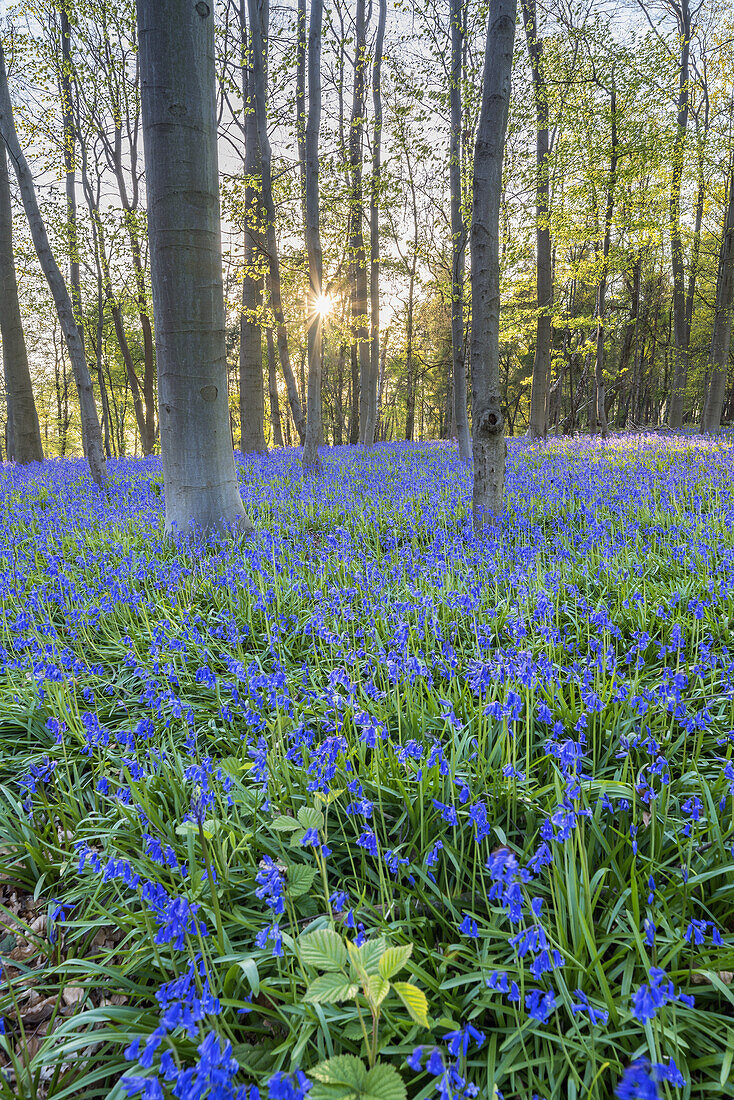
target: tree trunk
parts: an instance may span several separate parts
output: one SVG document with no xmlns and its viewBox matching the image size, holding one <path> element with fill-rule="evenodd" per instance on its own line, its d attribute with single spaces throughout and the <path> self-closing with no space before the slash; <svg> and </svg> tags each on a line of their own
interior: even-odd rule
<svg viewBox="0 0 734 1100">
<path fill-rule="evenodd" d="M 618 164 L 618 145 L 616 91 L 612 75 L 611 103 L 611 147 L 609 171 L 604 219 L 604 235 L 602 247 L 602 263 L 596 303 L 597 324 L 596 341 L 595 373 L 596 393 L 592 432 L 598 427 L 604 440 L 608 434 L 607 407 L 605 397 L 604 369 L 605 319 L 607 279 Z"/>
<path fill-rule="evenodd" d="M 83 449 L 89 463 L 92 478 L 99 487 L 105 487 L 107 477 L 101 430 L 83 344 L 76 321 L 73 304 L 61 273 L 51 250 L 45 226 L 40 211 L 31 172 L 19 144 L 15 128 L 8 88 L 4 54 L 0 46 L 0 132 L 14 166 L 22 200 L 38 260 L 49 285 L 69 354 L 79 399 Z"/>
<path fill-rule="evenodd" d="M 536 331 L 536 344 L 533 368 L 531 394 L 530 435 L 532 439 L 544 439 L 547 432 L 547 418 L 546 409 L 550 370 L 552 338 L 552 317 L 551 313 L 553 298 L 552 252 L 549 219 L 549 141 L 548 98 L 543 69 L 543 44 L 538 34 L 536 0 L 521 0 L 522 12 L 532 77 L 536 119 L 536 273 L 538 315 Z"/>
<path fill-rule="evenodd" d="M 471 354 L 474 481 L 473 492 L 473 518 L 475 534 L 480 534 L 486 525 L 495 521 L 502 511 L 506 460 L 506 445 L 501 404 L 499 363 L 500 279 L 499 221 L 502 189 L 502 169 L 511 85 L 511 76 L 517 0 L 490 0 L 485 54 L 482 99 L 475 147 L 471 238 L 472 306 Z"/>
<path fill-rule="evenodd" d="M 323 0 L 311 0 L 308 46 L 308 114 L 306 128 L 306 213 L 305 236 L 309 270 L 308 320 L 308 397 L 306 435 L 303 454 L 303 470 L 317 470 L 320 464 L 318 449 L 321 432 L 322 325 L 318 304 L 322 291 L 322 252 L 320 236 L 319 173 L 318 153 L 321 106 L 321 75 L 320 71 Z"/>
<path fill-rule="evenodd" d="M 362 157 L 366 54 L 365 0 L 356 0 L 355 19 L 355 50 L 352 106 L 349 131 L 350 203 L 350 261 L 352 281 L 351 310 L 352 337 L 356 345 L 359 364 L 359 441 L 365 444 L 369 411 L 370 348 L 367 321 L 367 275 L 363 225 L 364 214 L 363 203 Z"/>
<path fill-rule="evenodd" d="M 701 427 L 702 432 L 716 432 L 720 427 L 726 387 L 731 340 L 732 320 L 734 309 L 734 156 L 733 152 L 728 185 L 728 202 L 719 255 L 716 304 L 709 360 L 710 366 L 710 378 Z"/>
<path fill-rule="evenodd" d="M 373 112 L 374 116 L 372 169 L 370 183 L 370 349 L 368 417 L 364 442 L 369 446 L 375 442 L 378 415 L 377 400 L 380 348 L 380 242 L 379 225 L 381 170 L 382 103 L 381 86 L 381 70 L 386 18 L 387 0 L 379 0 L 378 24 L 376 37 L 372 76 Z"/>
<path fill-rule="evenodd" d="M 269 261 L 271 307 L 275 318 L 278 350 L 290 404 L 296 429 L 302 442 L 305 438 L 305 422 L 297 386 L 291 365 L 284 311 L 282 301 L 280 266 L 276 233 L 275 212 L 272 189 L 271 151 L 267 127 L 266 77 L 264 59 L 264 45 L 261 32 L 262 20 L 260 12 L 265 0 L 248 0 L 254 89 L 254 102 L 260 157 L 262 202 L 266 226 L 266 249 Z"/>
<path fill-rule="evenodd" d="M 268 326 L 266 330 L 266 335 L 268 366 L 270 416 L 273 435 L 273 447 L 283 448 L 283 442 L 277 382 L 275 347 L 272 327 Z"/>
<path fill-rule="evenodd" d="M 249 58 L 245 12 L 245 0 L 240 1 L 240 17 L 242 52 L 242 86 L 244 113 L 245 155 L 244 159 L 245 197 L 244 271 L 241 297 L 239 366 L 240 446 L 242 453 L 264 453 L 267 449 L 264 433 L 264 389 L 261 323 L 264 281 L 260 269 L 259 227 L 262 219 L 258 179 L 261 175 L 261 162 L 255 106 L 255 50 L 259 48 L 258 65 L 264 83 L 266 78 L 265 43 L 268 34 L 269 8 L 268 0 L 250 5 L 250 45 Z M 255 19 L 258 23 L 257 34 L 253 31 Z"/>
<path fill-rule="evenodd" d="M 7 405 L 7 456 L 22 464 L 44 460 L 38 417 L 34 398 L 20 311 L 12 235 L 12 208 L 5 145 L 0 140 L 0 326 Z"/>
<path fill-rule="evenodd" d="M 458 449 L 461 460 L 470 461 L 471 453 L 467 407 L 464 328 L 464 289 L 466 230 L 462 206 L 461 142 L 462 138 L 462 70 L 464 35 L 464 0 L 450 0 L 451 42 L 450 108 L 451 118 L 450 149 L 450 171 L 452 255 L 451 322 L 453 400 L 454 419 L 458 436 Z"/>
<path fill-rule="evenodd" d="M 137 0 L 142 110 L 148 197 L 148 218 L 160 402 L 159 419 L 163 464 L 167 532 L 187 530 L 192 524 L 205 530 L 251 529 L 243 507 L 234 460 L 229 419 L 217 157 L 213 10 L 205 0 L 193 5 L 186 0 Z"/>
<path fill-rule="evenodd" d="M 679 76 L 678 109 L 676 135 L 673 145 L 671 186 L 669 200 L 669 230 L 673 279 L 673 317 L 674 369 L 668 415 L 669 426 L 674 429 L 682 428 L 688 365 L 688 354 L 684 263 L 680 211 L 684 150 L 690 103 L 689 88 L 689 63 L 691 28 L 689 0 L 680 0 L 679 27 L 681 48 Z"/>
</svg>

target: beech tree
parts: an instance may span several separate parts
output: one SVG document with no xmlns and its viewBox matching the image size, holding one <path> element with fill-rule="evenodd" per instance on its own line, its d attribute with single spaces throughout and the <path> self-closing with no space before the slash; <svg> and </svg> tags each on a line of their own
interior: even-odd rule
<svg viewBox="0 0 734 1100">
<path fill-rule="evenodd" d="M 521 0 L 522 12 L 531 71 L 536 123 L 536 279 L 537 314 L 536 335 L 532 379 L 530 418 L 530 435 L 532 439 L 544 439 L 547 431 L 547 405 L 552 343 L 553 270 L 549 214 L 550 210 L 549 159 L 550 154 L 548 90 L 543 67 L 543 42 L 539 35 L 536 0 Z"/>
<path fill-rule="evenodd" d="M 734 312 L 734 150 L 731 157 L 728 185 L 728 199 L 719 254 L 717 285 L 714 320 L 710 351 L 710 376 L 701 428 L 701 432 L 716 432 L 720 427 L 725 395 L 731 343 L 732 323 Z"/>
<path fill-rule="evenodd" d="M 83 342 L 70 295 L 53 254 L 38 203 L 31 171 L 18 141 L 8 87 L 4 52 L 0 44 L 0 133 L 14 168 L 23 204 L 37 257 L 50 289 L 71 362 L 79 401 L 83 451 L 89 463 L 92 478 L 99 487 L 104 487 L 107 479 L 106 464 L 101 431 Z"/>
<path fill-rule="evenodd" d="M 160 435 L 163 460 L 166 531 L 185 530 L 193 525 L 206 531 L 246 531 L 252 527 L 243 507 L 234 460 L 229 417 L 219 197 L 214 58 L 214 21 L 211 3 L 203 0 L 137 0 L 142 112 L 148 203 L 148 217 L 158 378 Z"/>
<path fill-rule="evenodd" d="M 510 95 L 517 0 L 490 0 L 484 66 L 482 99 L 474 155 L 473 196 L 471 235 L 472 303 L 471 355 L 474 483 L 473 488 L 473 521 L 476 534 L 498 517 L 502 509 L 505 477 L 506 447 L 501 399 L 499 357 L 500 291 L 500 209 L 502 190 L 502 172 Z"/>
<path fill-rule="evenodd" d="M 319 171 L 318 155 L 321 112 L 321 44 L 323 0 L 311 0 L 308 42 L 308 108 L 305 137 L 305 199 L 306 213 L 305 236 L 309 273 L 307 332 L 308 344 L 308 393 L 306 434 L 303 453 L 303 470 L 317 470 L 320 464 L 318 450 L 321 434 L 322 327 L 323 262 L 320 231 Z"/>
<path fill-rule="evenodd" d="M 21 464 L 44 460 L 38 417 L 34 398 L 19 304 L 12 232 L 12 206 L 5 146 L 0 140 L 0 335 L 2 339 L 3 364 L 8 414 L 7 419 L 6 446 L 8 457 Z"/>
<path fill-rule="evenodd" d="M 464 0 L 450 0 L 451 47 L 450 98 L 451 129 L 450 134 L 450 171 L 452 259 L 451 305 L 452 378 L 454 401 L 454 413 L 460 458 L 469 461 L 471 454 L 467 408 L 464 321 L 464 293 L 466 230 L 462 200 L 462 86 L 465 7 Z"/>
</svg>

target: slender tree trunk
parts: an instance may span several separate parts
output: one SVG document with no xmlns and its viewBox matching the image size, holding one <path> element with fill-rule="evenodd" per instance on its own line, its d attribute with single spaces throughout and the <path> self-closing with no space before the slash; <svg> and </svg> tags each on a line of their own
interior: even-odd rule
<svg viewBox="0 0 734 1100">
<path fill-rule="evenodd" d="M 295 425 L 301 440 L 305 440 L 305 423 L 297 386 L 291 365 L 284 311 L 282 303 L 281 279 L 272 185 L 271 148 L 267 129 L 267 107 L 264 45 L 261 30 L 262 24 L 261 9 L 265 0 L 248 0 L 254 91 L 254 102 L 260 157 L 262 203 L 266 226 L 265 232 L 269 266 L 271 306 L 275 318 L 278 350 Z"/>
<path fill-rule="evenodd" d="M 142 109 L 148 197 L 148 216 L 160 403 L 159 418 L 163 463 L 167 531 L 188 529 L 192 524 L 205 530 L 248 530 L 251 526 L 242 505 L 233 453 L 229 419 L 218 178 L 214 54 L 214 13 L 208 1 L 193 5 L 187 0 L 137 0 Z"/>
<path fill-rule="evenodd" d="M 552 339 L 552 311 L 553 293 L 552 252 L 549 218 L 549 141 L 548 96 L 543 70 L 543 43 L 539 36 L 535 0 L 521 0 L 522 12 L 532 76 L 536 121 L 536 271 L 538 314 L 531 394 L 530 435 L 532 439 L 544 439 L 547 431 L 546 410 L 550 371 Z"/>
<path fill-rule="evenodd" d="M 368 416 L 364 442 L 368 445 L 374 444 L 378 417 L 377 400 L 380 348 L 380 238 L 379 227 L 381 172 L 382 103 L 381 86 L 381 70 L 386 18 L 387 0 L 379 0 L 378 23 L 372 74 L 373 121 L 373 152 L 370 185 L 370 359 L 368 389 Z"/>
<path fill-rule="evenodd" d="M 350 351 L 350 424 L 349 441 L 350 445 L 356 445 L 359 441 L 359 364 L 356 345 L 352 344 Z"/>
<path fill-rule="evenodd" d="M 673 279 L 673 317 L 674 369 L 668 415 L 669 426 L 674 429 L 682 428 L 688 368 L 688 355 L 684 261 L 680 212 L 684 151 L 690 103 L 689 83 L 691 22 L 689 0 L 681 0 L 679 23 L 681 50 L 679 72 L 678 109 L 676 135 L 673 145 L 671 186 L 669 200 L 669 230 Z"/>
<path fill-rule="evenodd" d="M 701 432 L 716 432 L 720 427 L 726 387 L 731 342 L 732 320 L 734 313 L 734 152 L 732 158 L 728 186 L 728 201 L 720 248 L 715 312 L 709 360 L 710 366 L 710 378 L 701 426 Z"/>
<path fill-rule="evenodd" d="M 80 140 L 82 186 L 90 214 L 96 257 L 106 296 L 109 302 L 117 341 L 119 346 L 131 392 L 138 431 L 144 444 L 144 453 L 151 453 L 145 449 L 147 437 L 146 415 L 138 379 L 126 334 L 120 306 L 113 289 L 107 252 L 104 226 L 99 209 L 101 185 L 98 178 L 96 195 L 93 190 L 88 176 L 86 143 Z M 105 417 L 105 402 L 103 398 L 103 422 Z"/>
<path fill-rule="evenodd" d="M 44 459 L 37 411 L 34 398 L 20 311 L 12 235 L 12 208 L 5 145 L 0 140 L 0 326 L 7 405 L 7 456 L 22 464 Z"/>
<path fill-rule="evenodd" d="M 604 220 L 604 235 L 602 247 L 602 263 L 596 303 L 597 324 L 596 341 L 595 374 L 596 389 L 595 402 L 595 413 L 593 419 L 593 431 L 598 427 L 604 440 L 608 434 L 608 426 L 605 395 L 604 373 L 605 317 L 608 268 L 618 163 L 618 144 L 616 92 L 612 75 L 611 103 L 611 151 Z"/>
<path fill-rule="evenodd" d="M 240 0 L 240 17 L 242 52 L 242 87 L 244 110 L 245 155 L 244 160 L 246 225 L 244 239 L 244 273 L 242 286 L 240 323 L 239 394 L 241 437 L 240 448 L 243 453 L 264 453 L 267 449 L 264 433 L 264 391 L 261 323 L 264 281 L 260 269 L 259 227 L 262 222 L 259 179 L 261 175 L 261 162 L 255 104 L 254 52 L 258 46 L 261 51 L 258 61 L 265 82 L 266 78 L 266 42 L 268 33 L 269 11 L 268 0 L 250 5 L 251 49 L 248 53 L 245 0 Z M 257 33 L 253 33 L 253 18 L 259 22 Z"/>
<path fill-rule="evenodd" d="M 19 144 L 15 128 L 8 88 L 4 54 L 0 46 L 0 132 L 13 164 L 36 253 L 52 294 L 71 362 L 79 400 L 83 447 L 94 482 L 101 487 L 105 486 L 107 477 L 101 430 L 83 344 L 77 324 L 72 301 L 51 249 L 39 207 L 31 172 Z"/>
<path fill-rule="evenodd" d="M 355 50 L 352 106 L 349 130 L 350 204 L 350 260 L 352 275 L 351 321 L 353 338 L 356 344 L 359 363 L 360 401 L 360 415 L 359 438 L 361 443 L 365 444 L 369 414 L 369 390 L 370 356 L 369 333 L 367 325 L 367 273 L 363 226 L 364 215 L 363 204 L 362 160 L 363 126 L 365 91 L 366 45 L 365 0 L 356 0 L 355 19 Z"/>
<path fill-rule="evenodd" d="M 106 459 L 112 458 L 110 430 L 110 422 L 109 403 L 103 369 L 104 326 L 104 306 L 105 298 L 101 266 L 97 255 L 96 260 L 98 289 L 97 294 L 97 309 L 95 339 L 95 346 L 96 368 L 102 408 L 102 426 Z"/>
<path fill-rule="evenodd" d="M 266 330 L 268 368 L 270 416 L 273 435 L 273 447 L 283 448 L 283 439 L 281 427 L 281 422 L 277 381 L 275 346 L 272 327 L 268 326 Z"/>
<path fill-rule="evenodd" d="M 451 227 L 452 235 L 451 341 L 452 345 L 452 370 L 454 419 L 458 436 L 458 449 L 461 460 L 470 461 L 471 453 L 467 407 L 464 326 L 464 288 L 466 233 L 462 199 L 462 80 L 465 6 L 463 0 L 450 0 L 451 43 L 450 109 L 451 117 L 450 154 Z"/>
<path fill-rule="evenodd" d="M 306 435 L 303 454 L 303 470 L 317 470 L 320 464 L 318 449 L 321 431 L 322 332 L 321 317 L 317 304 L 322 292 L 322 252 L 320 234 L 319 174 L 318 151 L 321 110 L 321 44 L 323 0 L 311 0 L 308 46 L 308 114 L 306 128 L 306 218 L 305 233 L 309 270 L 308 320 L 308 398 Z"/>
<path fill-rule="evenodd" d="M 472 307 L 471 353 L 474 482 L 473 493 L 473 517 L 475 533 L 479 534 L 501 514 L 503 503 L 506 451 L 500 389 L 499 355 L 500 275 L 499 221 L 502 190 L 502 170 L 510 95 L 512 62 L 516 17 L 516 0 L 490 0 L 481 106 L 475 147 L 471 239 Z"/>
<path fill-rule="evenodd" d="M 306 115 L 305 111 L 306 49 L 306 0 L 297 0 L 296 89 L 295 103 L 296 107 L 296 128 L 299 168 L 299 174 L 302 215 L 305 226 L 306 214 L 306 168 L 305 135 Z"/>
<path fill-rule="evenodd" d="M 406 422 L 405 437 L 406 441 L 413 441 L 415 425 L 415 375 L 413 357 L 414 301 L 415 273 L 413 269 L 410 276 L 407 310 L 406 335 Z"/>
</svg>

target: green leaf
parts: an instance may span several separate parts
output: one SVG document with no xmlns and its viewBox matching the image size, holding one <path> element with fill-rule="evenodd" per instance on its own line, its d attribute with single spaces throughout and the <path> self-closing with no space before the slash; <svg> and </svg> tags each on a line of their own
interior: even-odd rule
<svg viewBox="0 0 734 1100">
<path fill-rule="evenodd" d="M 316 869 L 305 864 L 292 864 L 287 867 L 286 884 L 286 892 L 288 896 L 295 899 L 305 894 L 310 890 L 316 875 Z"/>
<path fill-rule="evenodd" d="M 337 972 L 322 975 L 315 979 L 308 988 L 305 994 L 305 1000 L 317 1003 L 338 1003 L 354 999 L 358 992 L 358 986 L 350 983 L 343 975 Z"/>
<path fill-rule="evenodd" d="M 295 818 L 284 815 L 279 815 L 270 822 L 272 828 L 279 832 L 285 832 L 294 830 L 299 827 L 298 822 Z"/>
<path fill-rule="evenodd" d="M 300 936 L 298 943 L 299 954 L 303 963 L 323 970 L 334 971 L 342 969 L 347 961 L 347 950 L 341 937 L 334 931 L 330 929 L 320 929 Z"/>
<path fill-rule="evenodd" d="M 392 987 L 398 995 L 414 1021 L 425 1028 L 431 1027 L 428 1017 L 428 1007 L 425 995 L 419 988 L 408 982 L 394 982 Z"/>
<path fill-rule="evenodd" d="M 367 1075 L 363 1094 L 364 1100 L 406 1100 L 407 1094 L 406 1087 L 395 1067 L 386 1063 L 377 1063 Z"/>
<path fill-rule="evenodd" d="M 349 954 L 354 969 L 357 974 L 370 976 L 379 973 L 379 960 L 385 952 L 385 942 L 383 938 L 365 941 L 360 947 L 356 947 L 352 942 L 348 941 Z"/>
<path fill-rule="evenodd" d="M 390 983 L 380 974 L 369 976 L 368 985 L 368 997 L 374 1006 L 379 1006 L 388 994 L 390 987 Z"/>
<path fill-rule="evenodd" d="M 401 946 L 393 946 L 388 948 L 379 960 L 379 973 L 384 979 L 389 979 L 405 967 L 412 954 L 413 946 L 412 944 Z"/>
<path fill-rule="evenodd" d="M 312 807 L 301 807 L 298 812 L 298 821 L 305 830 L 312 828 L 319 830 L 323 828 L 324 822 L 324 815 L 319 809 Z"/>
<path fill-rule="evenodd" d="M 246 977 L 254 996 L 258 996 L 260 988 L 260 982 L 258 969 L 255 959 L 251 958 L 245 958 L 240 960 L 238 965 Z"/>
<path fill-rule="evenodd" d="M 407 1092 L 398 1072 L 393 1066 L 385 1063 L 379 1063 L 370 1070 L 356 1057 L 349 1055 L 341 1055 L 328 1060 L 308 1072 L 317 1082 L 309 1093 L 309 1100 L 406 1100 Z"/>
</svg>

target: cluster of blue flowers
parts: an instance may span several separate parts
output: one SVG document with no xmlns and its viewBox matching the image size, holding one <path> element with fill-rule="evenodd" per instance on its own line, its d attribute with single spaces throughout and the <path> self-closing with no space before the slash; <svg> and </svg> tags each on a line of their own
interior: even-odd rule
<svg viewBox="0 0 734 1100">
<path fill-rule="evenodd" d="M 19 715 L 38 714 L 39 743 L 11 776 L 28 829 L 58 830 L 68 851 L 54 870 L 53 921 L 71 936 L 95 903 L 136 934 L 155 963 L 143 976 L 146 1024 L 127 1050 L 126 1096 L 305 1100 L 324 1050 L 361 1051 L 360 1019 L 334 1026 L 330 1006 L 300 1003 L 307 982 L 294 944 L 311 921 L 327 921 L 357 948 L 378 933 L 413 945 L 414 981 L 429 974 L 443 1002 L 428 1005 L 437 1022 L 425 1039 L 398 1009 L 385 1014 L 392 1061 L 412 1087 L 447 1100 L 566 1092 L 563 1074 L 573 1074 L 578 1095 L 646 1098 L 719 1078 L 730 1035 L 722 974 L 731 972 L 734 769 L 734 657 L 728 632 L 734 591 L 734 446 L 726 442 L 629 440 L 510 447 L 506 520 L 480 540 L 470 532 L 468 472 L 446 444 L 333 451 L 320 478 L 301 480 L 296 455 L 286 452 L 241 463 L 242 488 L 259 534 L 235 547 L 212 538 L 174 548 L 162 540 L 159 497 L 150 489 L 159 461 L 113 463 L 109 497 L 91 493 L 82 465 L 47 463 L 34 471 L 11 470 L 0 488 L 0 593 L 6 612 L 0 642 L 2 688 Z M 507 1041 L 500 1077 L 488 1083 L 486 1052 Z M 580 1054 L 546 1065 L 566 1040 Z M 67 830 L 64 801 L 81 806 Z M 283 1053 L 289 1043 L 299 1051 L 296 1066 Z"/>
</svg>

